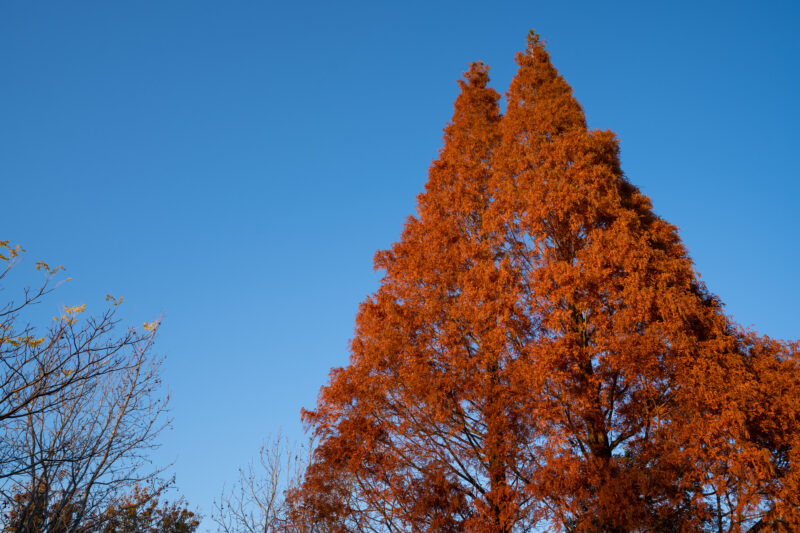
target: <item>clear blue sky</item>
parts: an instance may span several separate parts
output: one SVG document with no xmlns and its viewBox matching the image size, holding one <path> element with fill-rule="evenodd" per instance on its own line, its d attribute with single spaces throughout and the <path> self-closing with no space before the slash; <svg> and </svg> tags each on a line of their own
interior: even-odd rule
<svg viewBox="0 0 800 533">
<path fill-rule="evenodd" d="M 166 355 L 165 381 L 171 389 L 174 425 L 157 457 L 178 458 L 174 469 L 181 492 L 207 513 L 220 489 L 254 455 L 262 438 L 280 428 L 299 438 L 299 409 L 312 404 L 331 367 L 345 364 L 357 304 L 378 285 L 370 264 L 374 252 L 395 240 L 423 185 L 457 92 L 456 79 L 473 59 L 490 63 L 495 87 L 504 93 L 514 71 L 513 57 L 533 27 L 548 41 L 555 64 L 573 86 L 592 127 L 614 130 L 620 136 L 624 171 L 653 201 L 658 214 L 678 225 L 704 279 L 739 322 L 776 337 L 800 338 L 797 318 L 800 172 L 798 7 L 796 2 L 466 2 L 290 2 L 245 1 L 39 2 L 0 0 L 0 177 L 2 181 L 1 238 L 22 244 L 29 252 L 28 268 L 38 259 L 65 265 L 73 279 L 47 305 L 86 303 L 100 311 L 105 293 L 125 296 L 125 314 L 133 323 L 164 313 L 158 351 Z"/>
</svg>

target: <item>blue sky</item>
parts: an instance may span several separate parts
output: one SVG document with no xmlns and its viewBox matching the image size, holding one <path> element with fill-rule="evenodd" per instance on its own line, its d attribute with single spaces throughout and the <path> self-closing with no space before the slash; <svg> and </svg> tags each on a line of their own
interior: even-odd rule
<svg viewBox="0 0 800 533">
<path fill-rule="evenodd" d="M 60 289 L 46 305 L 85 303 L 101 311 L 105 293 L 125 296 L 124 316 L 133 323 L 164 313 L 158 352 L 167 355 L 164 377 L 171 391 L 174 425 L 157 457 L 174 459 L 178 488 L 207 513 L 223 485 L 254 455 L 262 439 L 279 428 L 300 439 L 299 408 L 311 406 L 331 367 L 345 364 L 357 304 L 378 285 L 371 267 L 373 253 L 395 241 L 420 192 L 457 92 L 456 80 L 472 60 L 490 63 L 495 87 L 504 93 L 515 70 L 513 59 L 532 27 L 548 41 L 555 65 L 573 86 L 593 128 L 611 129 L 620 136 L 624 171 L 652 199 L 657 213 L 678 226 L 703 278 L 738 321 L 777 338 L 800 338 L 796 307 L 800 298 L 798 237 L 800 49 L 796 32 L 800 14 L 794 2 L 287 2 L 245 1 L 39 2 L 0 0 L 0 178 L 2 182 L 1 238 L 22 244 L 28 251 L 27 268 L 40 259 L 64 265 L 74 280 Z"/>
</svg>

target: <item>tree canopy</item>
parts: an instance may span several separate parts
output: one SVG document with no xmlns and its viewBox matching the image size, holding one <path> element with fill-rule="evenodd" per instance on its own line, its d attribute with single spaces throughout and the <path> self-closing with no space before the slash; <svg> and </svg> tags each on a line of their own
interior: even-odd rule
<svg viewBox="0 0 800 533">
<path fill-rule="evenodd" d="M 171 425 L 167 416 L 168 396 L 161 391 L 161 359 L 152 353 L 160 320 L 144 323 L 140 329 L 124 327 L 116 311 L 122 299 L 106 295 L 109 306 L 101 315 L 86 316 L 86 305 L 63 306 L 63 312 L 39 327 L 30 322 L 33 307 L 42 302 L 63 280 L 58 280 L 61 269 L 38 261 L 35 268 L 44 274 L 44 280 L 36 288 L 22 288 L 20 298 L 0 301 L 0 510 L 0 530 L 7 532 L 84 533 L 106 531 L 195 531 L 200 520 L 181 500 L 158 507 L 158 499 L 174 481 L 163 476 L 169 465 L 154 464 L 150 453 L 159 446 L 160 433 Z M 23 249 L 0 240 L 0 289 L 23 256 Z"/>
<path fill-rule="evenodd" d="M 552 529 L 571 532 L 796 530 L 800 525 L 800 477 L 797 466 L 800 447 L 800 374 L 797 344 L 770 339 L 739 327 L 702 282 L 675 227 L 655 214 L 648 198 L 623 175 L 617 139 L 611 131 L 590 130 L 570 86 L 552 65 L 543 40 L 531 31 L 501 114 L 498 93 L 489 86 L 488 66 L 475 62 L 465 74 L 439 156 L 432 164 L 425 190 L 418 198 L 418 215 L 409 219 L 398 242 L 375 255 L 375 266 L 385 273 L 378 290 L 359 306 L 349 366 L 334 369 L 314 408 L 303 415 L 320 440 L 293 505 L 325 531 L 451 531 L 504 532 Z"/>
</svg>

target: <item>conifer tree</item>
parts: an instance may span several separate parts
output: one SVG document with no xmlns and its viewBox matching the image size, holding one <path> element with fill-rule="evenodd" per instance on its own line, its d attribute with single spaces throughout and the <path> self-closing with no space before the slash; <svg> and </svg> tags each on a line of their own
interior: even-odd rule
<svg viewBox="0 0 800 533">
<path fill-rule="evenodd" d="M 419 198 L 419 218 L 410 218 L 400 241 L 389 250 L 376 254 L 375 266 L 386 271 L 380 290 L 360 307 L 350 367 L 334 371 L 331 385 L 322 390 L 317 411 L 305 413 L 306 420 L 315 424 L 325 440 L 317 451 L 318 462 L 309 470 L 307 485 L 328 482 L 346 472 L 356 486 L 357 502 L 338 510 L 363 528 L 363 520 L 419 530 L 460 531 L 469 523 L 485 523 L 494 531 L 509 530 L 509 509 L 515 506 L 506 472 L 506 444 L 513 436 L 502 422 L 503 390 L 497 351 L 487 349 L 502 328 L 493 323 L 504 303 L 493 288 L 507 281 L 508 273 L 495 262 L 494 242 L 485 235 L 483 219 L 489 205 L 490 161 L 499 141 L 499 95 L 488 87 L 488 69 L 476 62 L 465 75 L 439 159 L 433 163 L 425 192 Z M 329 486 L 316 492 L 331 491 Z"/>
<path fill-rule="evenodd" d="M 475 63 L 465 75 L 439 158 L 432 165 L 416 218 L 410 218 L 398 243 L 376 255 L 375 265 L 386 273 L 378 290 L 359 309 L 350 365 L 333 371 L 315 410 L 303 414 L 322 440 L 295 501 L 332 530 L 511 532 L 550 529 L 579 532 L 788 530 L 798 526 L 797 450 L 800 443 L 800 377 L 796 345 L 769 340 L 739 329 L 700 280 L 675 228 L 654 214 L 649 200 L 621 173 L 617 138 L 609 131 L 590 131 L 568 84 L 556 71 L 540 38 L 532 32 L 509 91 L 506 115 L 500 116 L 497 93 L 488 87 L 488 67 Z"/>
</svg>

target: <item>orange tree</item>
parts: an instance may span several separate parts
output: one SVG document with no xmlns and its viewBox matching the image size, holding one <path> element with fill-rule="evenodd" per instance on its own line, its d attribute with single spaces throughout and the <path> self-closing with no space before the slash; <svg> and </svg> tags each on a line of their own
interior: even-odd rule
<svg viewBox="0 0 800 533">
<path fill-rule="evenodd" d="M 740 329 L 723 311 L 721 303 L 699 280 L 675 227 L 653 214 L 649 199 L 627 180 L 620 169 L 617 139 L 612 132 L 588 130 L 582 109 L 554 67 L 539 35 L 531 33 L 508 93 L 506 114 L 500 114 L 497 92 L 488 87 L 488 68 L 478 62 L 465 74 L 439 157 L 432 165 L 425 191 L 419 197 L 418 216 L 410 218 L 398 243 L 376 255 L 375 265 L 386 273 L 377 292 L 359 307 L 349 366 L 333 370 L 315 409 L 303 414 L 321 440 L 294 500 L 298 515 L 325 531 L 591 531 L 788 530 L 799 527 L 797 453 L 800 437 L 800 376 L 796 344 L 774 341 Z"/>
<path fill-rule="evenodd" d="M 101 533 L 192 533 L 198 529 L 201 517 L 197 513 L 190 510 L 183 498 L 170 502 L 161 500 L 159 492 L 143 488 L 135 487 L 130 493 L 113 502 L 101 517 L 102 526 Z"/>
<path fill-rule="evenodd" d="M 109 504 L 108 509 L 83 517 L 79 524 L 75 522 L 75 516 L 82 513 L 82 504 L 70 502 L 65 505 L 58 502 L 46 508 L 49 499 L 54 499 L 47 495 L 48 488 L 42 482 L 37 490 L 18 494 L 13 500 L 13 504 L 4 514 L 3 532 L 29 532 L 50 531 L 59 533 L 193 533 L 200 525 L 200 516 L 189 509 L 182 498 L 172 502 L 160 501 L 161 491 L 135 487 L 129 493 L 115 497 Z M 35 501 L 36 505 L 31 505 L 31 501 Z"/>
</svg>

